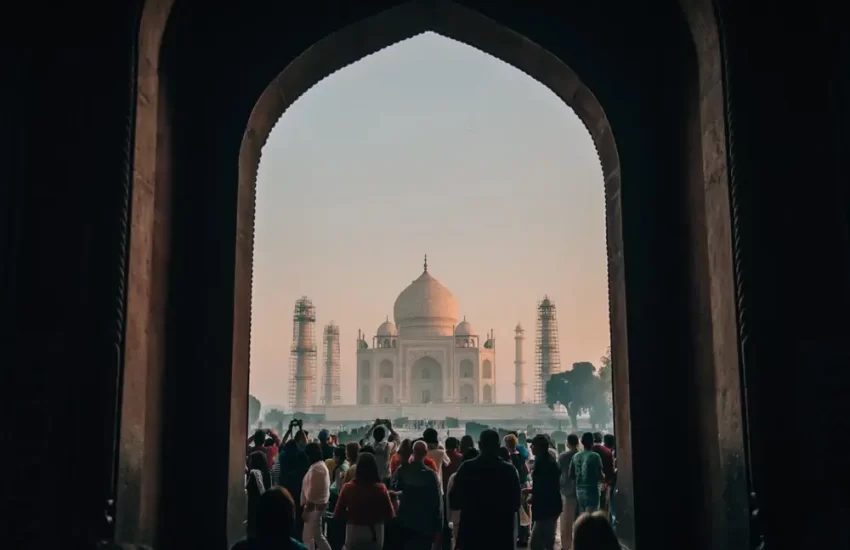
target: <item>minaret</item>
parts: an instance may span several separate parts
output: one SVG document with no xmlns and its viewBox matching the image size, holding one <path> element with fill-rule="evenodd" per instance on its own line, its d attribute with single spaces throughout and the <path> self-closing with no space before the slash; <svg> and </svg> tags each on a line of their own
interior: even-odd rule
<svg viewBox="0 0 850 550">
<path fill-rule="evenodd" d="M 515 403 L 520 404 L 525 402 L 525 391 L 526 385 L 524 379 L 524 372 L 523 347 L 525 338 L 524 331 L 520 323 L 515 328 Z"/>
</svg>

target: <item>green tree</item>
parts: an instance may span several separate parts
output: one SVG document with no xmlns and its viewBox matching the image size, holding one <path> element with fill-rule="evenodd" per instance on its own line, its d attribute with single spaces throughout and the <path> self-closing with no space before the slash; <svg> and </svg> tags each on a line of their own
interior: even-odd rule
<svg viewBox="0 0 850 550">
<path fill-rule="evenodd" d="M 612 384 L 612 370 L 611 351 L 610 346 L 606 350 L 605 355 L 600 358 L 601 366 L 598 373 L 600 379 L 610 388 Z"/>
<path fill-rule="evenodd" d="M 281 410 L 277 409 L 270 409 L 264 416 L 264 425 L 271 427 L 277 427 L 281 425 L 285 425 L 287 422 L 287 417 L 285 413 Z"/>
<path fill-rule="evenodd" d="M 248 425 L 250 426 L 255 425 L 258 421 L 260 417 L 261 403 L 258 398 L 254 396 L 249 394 L 248 403 Z"/>
<path fill-rule="evenodd" d="M 552 410 L 557 402 L 566 408 L 573 430 L 578 429 L 577 418 L 579 414 L 590 412 L 594 404 L 598 402 L 601 385 L 599 379 L 595 373 L 595 368 L 591 362 L 579 362 L 573 364 L 571 370 L 552 375 L 546 384 L 545 392 L 547 404 Z"/>
</svg>

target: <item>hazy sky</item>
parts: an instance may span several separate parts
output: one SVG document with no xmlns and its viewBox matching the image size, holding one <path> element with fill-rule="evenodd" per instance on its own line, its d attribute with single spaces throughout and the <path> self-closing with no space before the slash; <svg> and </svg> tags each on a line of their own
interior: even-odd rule
<svg viewBox="0 0 850 550">
<path fill-rule="evenodd" d="M 496 400 L 506 404 L 514 401 L 514 328 L 519 321 L 526 330 L 526 381 L 533 387 L 536 303 L 547 293 L 557 304 L 562 365 L 588 360 L 596 364 L 609 343 L 603 180 L 600 164 L 589 134 L 573 111 L 547 88 L 515 68 L 463 44 L 428 32 L 381 51 L 324 79 L 293 104 L 272 131 L 259 166 L 255 241 L 250 391 L 265 404 L 286 404 L 294 301 L 302 295 L 310 296 L 317 309 L 317 339 L 320 346 L 322 327 L 332 320 L 341 326 L 342 403 L 355 402 L 356 330 L 363 329 L 369 338 L 392 311 L 396 296 L 422 272 L 423 254 L 428 254 L 429 272 L 449 289 L 481 338 L 491 328 L 496 334 Z"/>
</svg>

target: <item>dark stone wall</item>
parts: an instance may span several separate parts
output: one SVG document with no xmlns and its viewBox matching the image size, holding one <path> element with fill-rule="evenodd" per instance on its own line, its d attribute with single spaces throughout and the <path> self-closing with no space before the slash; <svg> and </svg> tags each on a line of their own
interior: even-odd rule
<svg viewBox="0 0 850 550">
<path fill-rule="evenodd" d="M 117 402 L 121 378 L 128 202 L 130 180 L 135 38 L 139 9 L 133 1 L 23 15 L 17 20 L 18 43 L 0 50 L 3 73 L 8 76 L 1 105 L 4 166 L 10 175 L 0 186 L 3 322 L 2 400 L 5 415 L 4 445 L 20 462 L 4 475 L 2 492 L 11 548 L 84 547 L 111 535 L 106 502 L 114 493 Z M 846 160 L 850 158 L 849 41 L 835 7 L 813 1 L 793 11 L 755 2 L 721 3 L 730 173 L 751 477 L 766 547 L 838 547 L 847 522 L 848 453 L 835 440 L 848 431 L 848 307 L 850 303 L 850 241 Z M 614 129 L 622 164 L 630 368 L 654 373 L 630 380 L 635 503 L 633 532 L 626 536 L 643 547 L 724 547 L 704 538 L 719 520 L 701 507 L 716 480 L 703 477 L 709 411 L 700 403 L 701 378 L 691 366 L 702 355 L 700 293 L 710 281 L 695 280 L 689 236 L 693 198 L 683 184 L 690 170 L 686 148 L 696 74 L 693 46 L 678 6 L 640 7 L 542 6 L 521 10 L 498 2 L 464 2 L 561 56 L 597 94 Z M 270 80 L 295 56 L 332 31 L 388 7 L 392 2 L 310 4 L 290 13 L 285 5 L 214 5 L 187 1 L 177 5 L 165 39 L 163 64 L 174 120 L 173 225 L 167 230 L 172 251 L 164 320 L 167 332 L 165 391 L 157 402 L 165 419 L 190 418 L 205 409 L 211 421 L 188 429 L 177 421 L 163 422 L 158 547 L 226 547 L 227 500 L 237 176 L 238 147 L 252 106 Z M 790 505 L 788 493 L 797 487 L 820 496 L 815 504 Z M 677 406 L 683 413 L 671 418 L 661 404 Z M 670 433 L 659 433 L 649 425 L 668 425 Z M 713 419 L 720 431 L 731 419 Z"/>
</svg>

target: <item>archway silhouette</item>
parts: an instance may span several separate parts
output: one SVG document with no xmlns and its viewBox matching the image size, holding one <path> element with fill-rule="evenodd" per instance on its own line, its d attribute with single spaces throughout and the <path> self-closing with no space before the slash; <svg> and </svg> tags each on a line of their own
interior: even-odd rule
<svg viewBox="0 0 850 550">
<path fill-rule="evenodd" d="M 325 76 L 381 48 L 429 30 L 477 48 L 524 71 L 563 97 L 585 123 L 597 146 L 606 179 L 606 195 L 612 347 L 621 468 L 620 484 L 631 500 L 631 374 L 645 380 L 635 396 L 647 388 L 649 376 L 631 370 L 627 359 L 635 353 L 626 334 L 626 289 L 623 256 L 620 154 L 609 158 L 607 152 L 617 153 L 608 119 L 593 95 L 557 57 L 508 28 L 534 32 L 536 23 L 496 22 L 456 3 L 439 1 L 403 4 L 325 36 L 295 60 L 262 93 L 249 118 L 239 152 L 233 282 L 231 371 L 228 380 L 218 383 L 231 393 L 226 401 L 216 397 L 216 406 L 229 412 L 229 514 L 235 521 L 244 495 L 240 477 L 244 451 L 239 440 L 244 435 L 248 377 L 253 226 L 256 171 L 265 137 L 289 104 Z M 135 501 L 132 506 L 119 506 L 118 530 L 129 540 L 148 540 L 156 525 L 156 499 L 143 496 L 142 488 L 159 486 L 162 474 L 157 468 L 160 438 L 170 442 L 173 437 L 157 427 L 160 404 L 170 399 L 157 383 L 169 377 L 164 364 L 168 355 L 161 288 L 176 276 L 164 252 L 173 244 L 168 224 L 183 213 L 168 210 L 178 172 L 175 157 L 181 154 L 171 124 L 177 115 L 167 83 L 179 77 L 161 64 L 179 51 L 173 42 L 164 46 L 163 35 L 172 10 L 171 0 L 147 0 L 144 7 L 139 42 L 139 64 L 127 308 L 125 379 L 146 381 L 146 386 L 124 385 L 121 409 L 120 448 L 145 450 L 141 453 L 119 452 L 119 501 Z M 710 0 L 680 3 L 695 52 L 697 89 L 680 91 L 691 99 L 688 126 L 682 139 L 688 150 L 673 153 L 685 157 L 690 173 L 682 175 L 694 200 L 682 218 L 692 224 L 686 237 L 693 246 L 693 272 L 699 297 L 699 351 L 695 364 L 705 386 L 717 392 L 705 391 L 698 396 L 706 415 L 699 427 L 699 440 L 713 458 L 711 473 L 714 479 L 743 479 L 741 410 L 730 230 L 723 93 L 717 28 Z M 721 504 L 737 500 L 718 482 L 706 488 L 714 514 L 733 525 L 736 535 L 742 532 L 736 506 Z M 631 279 L 646 292 L 648 278 L 657 274 L 644 271 Z M 629 312 L 632 328 L 639 328 L 638 307 Z M 139 516 L 122 518 L 121 510 L 140 510 Z M 624 173 L 642 170 L 633 162 Z"/>
</svg>

